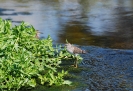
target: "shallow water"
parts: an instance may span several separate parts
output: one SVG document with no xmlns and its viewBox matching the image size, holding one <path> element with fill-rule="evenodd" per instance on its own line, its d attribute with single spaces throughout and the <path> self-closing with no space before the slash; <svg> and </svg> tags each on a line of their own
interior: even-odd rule
<svg viewBox="0 0 133 91">
<path fill-rule="evenodd" d="M 84 59 L 81 65 L 82 67 L 86 67 L 90 69 L 90 71 L 82 71 L 82 76 L 84 80 L 85 83 L 89 85 L 88 86 L 87 88 L 91 91 L 132 91 L 133 89 L 133 61 L 132 63 L 133 57 L 133 50 L 124 50 L 112 49 L 96 47 L 83 47 L 90 52 L 85 55 L 81 55 L 85 58 Z"/>
<path fill-rule="evenodd" d="M 39 30 L 44 33 L 42 35 L 41 33 L 41 38 L 45 38 L 49 35 L 52 35 L 51 36 L 54 41 L 54 43 L 65 43 L 66 39 L 71 43 L 73 44 L 84 45 L 91 45 L 105 47 L 113 48 L 126 49 L 132 49 L 133 47 L 133 1 L 131 0 L 27 0 L 29 1 L 23 0 L 0 0 L 0 17 L 13 21 L 13 24 L 16 25 L 23 21 L 29 22 L 31 24 L 38 30 Z"/>
</svg>

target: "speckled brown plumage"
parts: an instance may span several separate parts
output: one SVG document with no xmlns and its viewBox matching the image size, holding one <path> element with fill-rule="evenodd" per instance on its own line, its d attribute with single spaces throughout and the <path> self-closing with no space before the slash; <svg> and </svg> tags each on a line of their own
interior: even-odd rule
<svg viewBox="0 0 133 91">
<path fill-rule="evenodd" d="M 70 44 L 71 43 L 67 43 L 66 46 L 67 51 L 73 54 L 78 55 L 76 54 L 81 54 L 86 53 L 86 51 L 79 48 Z"/>
<path fill-rule="evenodd" d="M 76 54 L 80 54 L 87 53 L 85 51 L 80 49 L 80 48 L 74 46 L 74 48 L 73 53 Z"/>
</svg>

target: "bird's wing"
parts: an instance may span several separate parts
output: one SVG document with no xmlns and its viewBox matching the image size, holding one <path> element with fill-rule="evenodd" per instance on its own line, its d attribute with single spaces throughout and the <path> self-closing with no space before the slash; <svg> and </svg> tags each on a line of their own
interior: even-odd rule
<svg viewBox="0 0 133 91">
<path fill-rule="evenodd" d="M 76 54 L 82 53 L 82 50 L 79 48 L 74 46 L 74 50 L 73 53 Z"/>
</svg>

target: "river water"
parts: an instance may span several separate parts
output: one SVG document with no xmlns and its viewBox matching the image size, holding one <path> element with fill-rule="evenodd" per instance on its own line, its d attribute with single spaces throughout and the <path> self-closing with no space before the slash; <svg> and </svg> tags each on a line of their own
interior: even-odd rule
<svg viewBox="0 0 133 91">
<path fill-rule="evenodd" d="M 54 43 L 65 43 L 67 38 L 70 43 L 74 44 L 83 45 L 92 45 L 96 46 L 112 48 L 127 49 L 132 49 L 133 47 L 133 1 L 131 0 L 0 0 L 0 15 L 3 19 L 7 19 L 12 21 L 14 25 L 18 25 L 21 21 L 25 21 L 31 24 L 35 27 L 35 29 L 39 30 L 44 33 L 42 35 L 41 33 L 41 38 L 46 38 L 49 34 L 52 38 Z"/>
</svg>

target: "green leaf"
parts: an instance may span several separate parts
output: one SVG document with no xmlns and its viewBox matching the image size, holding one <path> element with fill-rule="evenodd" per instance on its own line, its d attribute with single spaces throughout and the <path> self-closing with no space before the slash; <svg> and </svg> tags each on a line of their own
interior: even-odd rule
<svg viewBox="0 0 133 91">
<path fill-rule="evenodd" d="M 66 43 L 69 43 L 67 39 L 66 38 Z"/>
<path fill-rule="evenodd" d="M 71 85 L 73 83 L 71 81 L 67 80 L 66 80 L 62 83 L 64 84 Z"/>
<path fill-rule="evenodd" d="M 28 84 L 32 87 L 35 87 L 36 86 L 36 82 L 35 79 L 30 79 L 32 80 L 29 80 L 27 84 Z"/>
</svg>

